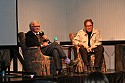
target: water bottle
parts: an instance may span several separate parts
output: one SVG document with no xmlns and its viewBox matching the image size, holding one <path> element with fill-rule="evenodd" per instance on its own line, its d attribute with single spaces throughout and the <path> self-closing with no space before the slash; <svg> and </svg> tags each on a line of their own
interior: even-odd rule
<svg viewBox="0 0 125 83">
<path fill-rule="evenodd" d="M 57 37 L 54 37 L 54 42 L 58 42 L 56 43 L 60 44 L 60 40 L 59 42 Z"/>
<path fill-rule="evenodd" d="M 5 71 L 4 70 L 1 72 L 3 78 L 4 76 L 5 78 Z"/>
</svg>

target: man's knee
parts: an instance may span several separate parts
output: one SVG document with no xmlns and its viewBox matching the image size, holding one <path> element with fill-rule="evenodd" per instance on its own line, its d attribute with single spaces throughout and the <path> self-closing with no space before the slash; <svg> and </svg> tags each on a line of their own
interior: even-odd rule
<svg viewBox="0 0 125 83">
<path fill-rule="evenodd" d="M 100 52 L 104 52 L 104 48 L 101 44 L 99 47 L 98 45 L 98 49 Z"/>
<path fill-rule="evenodd" d="M 58 45 L 58 43 L 56 42 L 51 43 L 54 45 Z"/>
<path fill-rule="evenodd" d="M 80 53 L 81 51 L 85 51 L 87 49 L 82 46 L 79 48 Z"/>
<path fill-rule="evenodd" d="M 53 49 L 52 54 L 53 52 L 53 56 L 57 54 L 58 54 L 58 53 L 57 49 Z"/>
</svg>

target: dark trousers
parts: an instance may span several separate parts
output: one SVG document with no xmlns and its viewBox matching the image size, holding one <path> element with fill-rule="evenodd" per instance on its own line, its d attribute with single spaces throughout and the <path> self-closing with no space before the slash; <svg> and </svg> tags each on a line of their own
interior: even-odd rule
<svg viewBox="0 0 125 83">
<path fill-rule="evenodd" d="M 63 59 L 67 58 L 66 55 L 61 47 L 57 42 L 54 42 L 49 45 L 45 47 L 41 48 L 42 53 L 45 55 L 53 57 L 56 67 L 57 70 L 62 69 L 62 64 L 60 63 L 62 63 L 61 59 Z"/>
<path fill-rule="evenodd" d="M 73 47 L 74 56 L 74 60 L 78 58 L 77 49 L 76 47 Z"/>
<path fill-rule="evenodd" d="M 104 56 L 103 51 L 104 53 L 104 49 L 102 45 L 97 46 L 96 48 L 92 49 L 94 52 L 95 56 L 94 67 L 101 67 L 102 65 L 102 61 L 103 63 Z M 86 49 L 86 47 L 85 49 L 82 45 L 79 49 L 79 51 L 83 60 L 83 61 L 85 64 L 86 65 L 90 65 L 89 61 L 88 60 L 88 53 Z"/>
</svg>

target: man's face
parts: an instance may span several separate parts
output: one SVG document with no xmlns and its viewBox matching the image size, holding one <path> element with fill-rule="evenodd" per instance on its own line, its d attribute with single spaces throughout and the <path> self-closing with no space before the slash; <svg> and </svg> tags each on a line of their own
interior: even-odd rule
<svg viewBox="0 0 125 83">
<path fill-rule="evenodd" d="M 86 22 L 85 28 L 87 32 L 91 32 L 93 29 L 93 24 L 92 23 L 88 21 L 89 22 Z"/>
<path fill-rule="evenodd" d="M 40 24 L 37 22 L 33 22 L 31 25 L 31 30 L 36 33 L 40 32 Z"/>
</svg>

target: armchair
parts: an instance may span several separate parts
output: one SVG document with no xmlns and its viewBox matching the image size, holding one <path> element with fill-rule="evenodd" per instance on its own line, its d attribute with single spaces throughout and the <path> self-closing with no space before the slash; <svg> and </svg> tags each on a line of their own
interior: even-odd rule
<svg viewBox="0 0 125 83">
<path fill-rule="evenodd" d="M 73 49 L 74 51 L 77 50 L 77 52 L 74 52 L 74 56 L 77 55 L 78 57 L 77 56 L 78 60 L 78 64 L 77 64 L 75 69 L 77 69 L 75 71 L 80 73 L 87 70 L 87 67 L 85 66 L 83 61 L 79 52 L 79 47 L 77 46 L 75 46 L 73 47 L 77 49 Z M 91 54 L 88 60 L 89 60 L 91 69 L 93 69 L 95 57 L 94 54 Z M 101 70 L 102 72 L 106 72 L 107 71 L 106 66 L 105 58 L 104 57 L 102 64 Z M 77 34 L 77 33 L 71 32 L 70 34 L 69 32 L 69 36 L 71 43 L 73 39 Z M 73 44 L 73 43 L 72 42 L 72 44 Z M 76 53 L 77 53 L 77 54 L 76 55 Z"/>
<path fill-rule="evenodd" d="M 28 48 L 25 44 L 25 33 L 24 32 L 20 32 L 18 35 L 18 39 L 20 47 L 21 47 L 22 53 L 24 60 L 25 65 L 24 63 L 24 68 L 25 70 L 24 71 L 28 72 L 32 72 L 39 76 L 47 76 L 54 72 L 54 70 L 50 71 L 50 70 L 55 68 L 51 68 L 55 66 L 53 65 L 51 65 L 50 62 L 52 63 L 54 62 L 50 60 L 50 57 L 46 56 L 41 53 L 39 48 Z M 45 58 L 45 59 L 42 58 L 42 54 Z"/>
<path fill-rule="evenodd" d="M 10 63 L 10 50 L 8 49 L 0 49 L 0 71 L 5 70 L 5 72 L 8 67 L 9 69 Z M 8 69 L 8 71 L 9 71 L 9 70 Z"/>
</svg>

